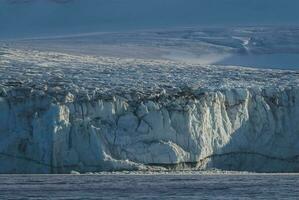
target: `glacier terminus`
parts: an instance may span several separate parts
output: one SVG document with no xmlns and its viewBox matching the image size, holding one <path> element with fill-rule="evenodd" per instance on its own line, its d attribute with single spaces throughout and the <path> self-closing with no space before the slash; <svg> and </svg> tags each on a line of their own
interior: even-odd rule
<svg viewBox="0 0 299 200">
<path fill-rule="evenodd" d="M 295 70 L 259 69 L 242 67 L 206 65 L 181 61 L 163 59 L 114 57 L 93 55 L 83 55 L 74 53 L 47 51 L 31 48 L 20 48 L 1 44 L 0 52 L 0 173 L 55 173 L 115 171 L 122 170 L 200 170 L 213 169 L 262 172 L 299 172 L 299 72 Z"/>
</svg>

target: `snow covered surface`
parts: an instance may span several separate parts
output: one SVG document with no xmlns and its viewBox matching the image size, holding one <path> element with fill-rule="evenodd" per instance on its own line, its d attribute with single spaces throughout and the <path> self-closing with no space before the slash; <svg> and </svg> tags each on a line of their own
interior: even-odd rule
<svg viewBox="0 0 299 200">
<path fill-rule="evenodd" d="M 299 76 L 298 71 L 265 69 L 261 70 L 250 68 L 239 67 L 205 66 L 194 64 L 174 62 L 165 60 L 123 59 L 119 58 L 99 57 L 83 55 L 83 56 L 51 52 L 37 51 L 27 49 L 23 50 L 1 47 L 0 52 L 1 60 L 0 83 L 4 89 L 8 91 L 16 88 L 26 91 L 30 94 L 30 91 L 39 91 L 56 97 L 56 94 L 63 94 L 70 93 L 77 98 L 96 99 L 100 97 L 106 98 L 118 95 L 136 100 L 140 98 L 164 94 L 165 95 L 172 95 L 182 93 L 188 93 L 185 95 L 200 95 L 207 90 L 218 90 L 230 88 L 251 88 L 267 87 L 275 89 L 298 86 L 299 80 Z"/>
<path fill-rule="evenodd" d="M 10 47 L 21 49 L 37 50 L 68 53 L 79 55 L 87 55 L 123 58 L 144 59 L 151 59 L 166 60 L 205 65 L 211 64 L 224 65 L 234 65 L 262 68 L 299 69 L 299 31 L 298 27 L 290 26 L 284 26 L 280 27 L 274 26 L 262 27 L 249 26 L 245 27 L 236 27 L 226 28 L 222 27 L 198 28 L 180 28 L 126 32 L 111 32 L 103 33 L 99 32 L 84 34 L 77 34 L 52 37 L 34 37 L 25 39 L 6 41 L 5 43 Z"/>
<path fill-rule="evenodd" d="M 215 168 L 226 170 L 267 172 L 298 172 L 299 138 L 299 71 L 244 68 L 203 65 L 186 62 L 178 62 L 160 59 L 142 59 L 107 57 L 91 55 L 53 52 L 46 50 L 37 50 L 33 48 L 18 48 L 14 45 L 1 44 L 0 50 L 0 173 L 47 173 L 92 172 L 122 170 L 158 171 L 169 170 L 201 170 Z"/>
</svg>

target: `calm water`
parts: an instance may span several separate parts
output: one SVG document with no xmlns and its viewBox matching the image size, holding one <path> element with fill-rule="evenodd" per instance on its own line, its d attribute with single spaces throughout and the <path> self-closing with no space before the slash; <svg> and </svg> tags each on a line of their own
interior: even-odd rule
<svg viewBox="0 0 299 200">
<path fill-rule="evenodd" d="M 0 175 L 0 199 L 96 199 L 190 199 L 285 199 L 299 199 L 299 175 L 260 175 L 255 175 Z"/>
<path fill-rule="evenodd" d="M 226 58 L 220 61 L 214 64 L 227 65 L 243 66 L 248 67 L 263 68 L 280 69 L 299 70 L 299 54 L 263 54 L 261 55 L 233 55 Z"/>
</svg>

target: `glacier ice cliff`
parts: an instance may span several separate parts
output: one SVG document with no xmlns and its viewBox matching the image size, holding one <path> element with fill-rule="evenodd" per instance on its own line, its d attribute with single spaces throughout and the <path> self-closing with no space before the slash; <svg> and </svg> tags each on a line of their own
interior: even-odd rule
<svg viewBox="0 0 299 200">
<path fill-rule="evenodd" d="M 82 172 L 124 170 L 186 169 L 199 170 L 214 168 L 228 170 L 266 172 L 299 172 L 299 73 L 295 71 L 267 70 L 236 67 L 204 66 L 156 60 L 138 60 L 77 56 L 66 54 L 13 49 L 2 47 L 0 53 L 0 173 L 68 173 L 73 170 Z"/>
</svg>

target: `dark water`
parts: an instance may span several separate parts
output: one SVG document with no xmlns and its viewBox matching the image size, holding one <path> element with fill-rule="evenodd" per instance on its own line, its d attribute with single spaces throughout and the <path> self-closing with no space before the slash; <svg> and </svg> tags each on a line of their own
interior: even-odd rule
<svg viewBox="0 0 299 200">
<path fill-rule="evenodd" d="M 0 199 L 299 199 L 299 175 L 260 175 L 255 175 L 0 175 Z"/>
<path fill-rule="evenodd" d="M 220 61 L 214 64 L 240 66 L 249 67 L 260 68 L 277 69 L 298 70 L 299 70 L 299 54 L 263 54 L 259 55 L 233 55 Z"/>
</svg>

